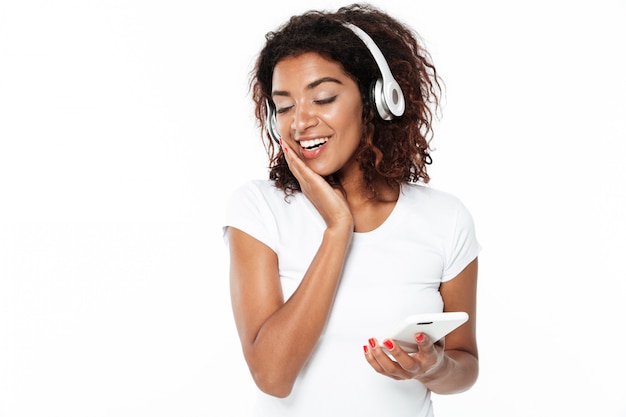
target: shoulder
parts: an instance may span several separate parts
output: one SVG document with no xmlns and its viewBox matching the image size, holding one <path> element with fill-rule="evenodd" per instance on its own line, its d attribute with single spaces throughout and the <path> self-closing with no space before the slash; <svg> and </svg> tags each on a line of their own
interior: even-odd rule
<svg viewBox="0 0 626 417">
<path fill-rule="evenodd" d="M 234 227 L 243 231 L 272 248 L 274 247 L 276 221 L 274 213 L 278 204 L 284 200 L 283 193 L 274 187 L 272 182 L 268 180 L 249 180 L 235 187 L 227 201 L 224 213 L 223 230 L 225 235 L 226 227 Z"/>
<path fill-rule="evenodd" d="M 241 184 L 235 187 L 233 194 L 242 194 L 259 193 L 264 194 L 278 189 L 274 185 L 273 181 L 269 180 L 257 179 L 248 180 Z"/>
<path fill-rule="evenodd" d="M 402 190 L 402 200 L 403 209 L 433 224 L 437 224 L 444 228 L 449 227 L 473 228 L 473 219 L 472 215 L 462 200 L 452 193 L 421 184 L 404 184 Z"/>
<path fill-rule="evenodd" d="M 282 190 L 276 187 L 274 181 L 270 180 L 262 180 L 256 179 L 246 181 L 235 188 L 231 195 L 227 205 L 227 210 L 237 211 L 241 212 L 244 211 L 266 215 L 273 213 L 276 215 L 288 211 L 292 212 L 303 205 L 307 205 L 308 201 L 301 193 L 296 193 L 292 195 L 288 195 Z"/>
<path fill-rule="evenodd" d="M 424 208 L 433 207 L 431 208 L 441 210 L 448 208 L 456 211 L 459 207 L 463 207 L 463 204 L 459 198 L 451 193 L 422 184 L 411 183 L 409 184 L 403 184 L 401 192 L 404 200 L 409 204 L 417 204 Z"/>
<path fill-rule="evenodd" d="M 269 201 L 280 200 L 284 200 L 285 196 L 283 191 L 275 187 L 274 182 L 269 180 L 254 179 L 256 180 L 249 180 L 237 186 L 231 194 L 231 200 L 264 200 Z"/>
</svg>

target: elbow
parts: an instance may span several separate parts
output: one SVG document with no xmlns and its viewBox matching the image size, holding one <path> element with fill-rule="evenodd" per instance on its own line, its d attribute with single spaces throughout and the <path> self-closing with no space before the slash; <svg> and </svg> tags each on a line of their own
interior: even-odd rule
<svg viewBox="0 0 626 417">
<path fill-rule="evenodd" d="M 291 393 L 300 369 L 300 368 L 289 363 L 289 357 L 274 354 L 269 355 L 255 348 L 244 351 L 249 371 L 256 386 L 259 390 L 268 395 L 279 398 L 287 398 Z"/>
<path fill-rule="evenodd" d="M 284 375 L 280 375 L 270 371 L 261 371 L 253 373 L 253 379 L 257 387 L 265 394 L 279 398 L 285 398 L 289 396 L 292 390 L 294 383 L 294 381 Z"/>
</svg>

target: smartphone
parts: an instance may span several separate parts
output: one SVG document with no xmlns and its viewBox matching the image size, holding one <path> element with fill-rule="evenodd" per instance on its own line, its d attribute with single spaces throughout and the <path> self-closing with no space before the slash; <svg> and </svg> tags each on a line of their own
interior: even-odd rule
<svg viewBox="0 0 626 417">
<path fill-rule="evenodd" d="M 390 332 L 387 338 L 394 340 L 398 345 L 408 352 L 415 352 L 418 350 L 415 336 L 418 333 L 424 333 L 434 342 L 438 341 L 446 335 L 466 322 L 470 316 L 465 312 L 444 312 L 438 313 L 417 314 L 407 317 L 394 331 Z"/>
</svg>

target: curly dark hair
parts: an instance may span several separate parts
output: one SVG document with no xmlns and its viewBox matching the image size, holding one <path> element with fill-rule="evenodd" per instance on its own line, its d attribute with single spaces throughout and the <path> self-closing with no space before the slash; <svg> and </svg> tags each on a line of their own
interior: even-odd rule
<svg viewBox="0 0 626 417">
<path fill-rule="evenodd" d="M 277 147 L 266 132 L 268 103 L 271 103 L 272 76 L 275 65 L 284 58 L 295 57 L 308 52 L 315 52 L 330 60 L 340 63 L 344 69 L 358 84 L 363 104 L 363 136 L 356 156 L 364 175 L 364 179 L 369 189 L 373 191 L 373 182 L 383 177 L 390 186 L 398 186 L 402 183 L 422 181 L 427 184 L 430 179 L 426 167 L 431 161 L 429 144 L 432 137 L 432 117 L 439 105 L 439 96 L 441 89 L 438 76 L 429 54 L 420 42 L 417 34 L 404 24 L 369 4 L 353 4 L 339 9 L 335 12 L 321 11 L 311 11 L 292 17 L 279 29 L 266 35 L 266 43 L 259 55 L 251 75 L 250 86 L 255 104 L 255 112 L 270 161 L 270 177 L 278 188 L 289 194 L 300 191 L 300 185 L 289 169 L 281 149 Z M 404 114 L 391 120 L 384 120 L 378 117 L 370 96 L 372 83 L 381 76 L 379 68 L 366 46 L 344 23 L 352 23 L 368 33 L 383 53 L 405 96 L 406 106 Z M 332 175 L 326 178 L 331 184 L 337 184 L 337 179 Z"/>
</svg>

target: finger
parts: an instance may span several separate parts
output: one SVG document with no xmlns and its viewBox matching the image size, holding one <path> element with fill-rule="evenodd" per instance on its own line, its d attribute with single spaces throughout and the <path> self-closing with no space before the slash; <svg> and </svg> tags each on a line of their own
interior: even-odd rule
<svg viewBox="0 0 626 417">
<path fill-rule="evenodd" d="M 424 370 L 427 370 L 438 363 L 440 354 L 436 349 L 435 345 L 431 339 L 427 335 L 423 333 L 418 333 L 415 337 L 418 347 L 418 352 L 416 358 Z"/>
<path fill-rule="evenodd" d="M 290 169 L 295 176 L 300 180 L 301 175 L 300 168 L 298 164 L 299 159 L 295 153 L 289 146 L 286 141 L 280 138 L 280 145 L 282 148 L 285 159 Z"/>
<path fill-rule="evenodd" d="M 384 370 L 379 363 L 375 358 L 373 354 L 373 350 L 376 346 L 374 341 L 373 343 L 371 338 L 367 345 L 364 345 L 363 348 L 366 360 L 375 371 L 379 373 L 384 374 Z"/>
<path fill-rule="evenodd" d="M 310 169 L 293 149 L 281 138 L 280 143 L 282 147 L 285 159 L 288 165 L 290 170 L 294 175 L 300 184 L 301 188 L 306 194 L 311 184 L 318 183 L 325 187 L 326 181 L 320 176 L 315 173 Z"/>
<path fill-rule="evenodd" d="M 368 340 L 369 346 L 366 353 L 366 358 L 372 367 L 379 373 L 395 379 L 406 379 L 409 377 L 402 367 L 391 358 L 388 355 L 378 343 L 376 339 L 372 338 Z"/>
<path fill-rule="evenodd" d="M 443 361 L 444 353 L 443 348 L 439 347 L 426 335 L 422 333 L 418 333 L 415 337 L 419 349 L 416 358 L 419 363 L 420 369 L 419 373 L 423 375 L 432 373 Z"/>
<path fill-rule="evenodd" d="M 425 356 L 431 355 L 434 351 L 434 343 L 426 334 L 422 333 L 418 333 L 414 336 L 418 346 L 418 352 L 422 352 L 422 356 L 427 355 Z"/>
<path fill-rule="evenodd" d="M 405 371 L 410 372 L 414 371 L 417 363 L 414 357 L 404 350 L 391 339 L 387 339 L 382 342 L 386 349 L 392 356 L 397 364 Z"/>
</svg>

